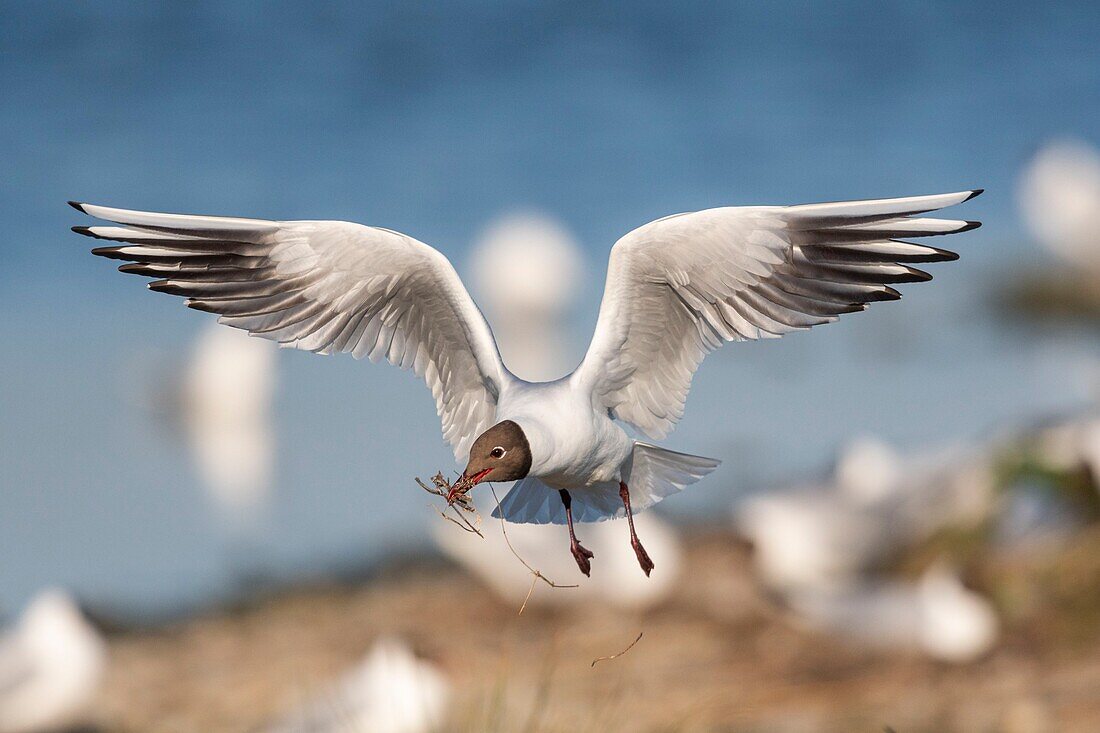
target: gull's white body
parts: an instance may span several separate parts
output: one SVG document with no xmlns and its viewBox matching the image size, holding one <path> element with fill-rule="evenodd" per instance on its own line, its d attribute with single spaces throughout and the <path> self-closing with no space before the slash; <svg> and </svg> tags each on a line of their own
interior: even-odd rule
<svg viewBox="0 0 1100 733">
<path fill-rule="evenodd" d="M 617 484 L 622 478 L 622 469 L 634 447 L 634 442 L 623 429 L 606 415 L 592 410 L 591 397 L 571 379 L 542 383 L 515 383 L 500 394 L 496 421 L 513 420 L 522 426 L 531 446 L 533 459 L 531 473 L 549 486 L 559 489 L 582 489 L 610 482 Z"/>
<path fill-rule="evenodd" d="M 502 504 L 504 518 L 519 522 L 565 522 L 565 513 L 555 488 L 572 491 L 576 521 L 592 521 L 625 515 L 617 492 L 619 480 L 629 483 L 634 511 L 644 509 L 714 470 L 718 461 L 674 452 L 630 439 L 623 425 L 657 440 L 667 436 L 681 416 L 694 372 L 706 355 L 727 341 L 768 338 L 830 322 L 873 301 L 900 297 L 888 284 L 926 280 L 931 276 L 900 263 L 952 259 L 952 253 L 895 239 L 955 233 L 978 224 L 912 216 L 969 200 L 977 191 L 930 196 L 783 207 L 727 207 L 665 217 L 632 231 L 613 246 L 599 319 L 586 358 L 571 375 L 554 382 L 533 384 L 517 378 L 505 367 L 488 324 L 447 259 L 429 246 L 398 232 L 343 222 L 265 220 L 152 213 L 73 203 L 78 210 L 125 226 L 78 228 L 81 233 L 128 244 L 95 250 L 103 256 L 132 261 L 121 270 L 160 278 L 150 288 L 188 297 L 189 306 L 222 315 L 220 321 L 292 347 L 323 353 L 348 352 L 412 369 L 431 387 L 446 437 L 461 462 L 480 433 L 506 418 L 519 423 L 530 444 L 533 462 L 528 478 L 517 483 Z"/>
</svg>

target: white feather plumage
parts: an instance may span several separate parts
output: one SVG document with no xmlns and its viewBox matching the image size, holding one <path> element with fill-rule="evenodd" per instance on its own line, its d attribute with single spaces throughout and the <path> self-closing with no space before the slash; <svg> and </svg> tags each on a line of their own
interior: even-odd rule
<svg viewBox="0 0 1100 733">
<path fill-rule="evenodd" d="M 627 233 L 612 249 L 602 306 L 590 348 L 578 369 L 558 382 L 528 383 L 505 368 L 488 325 L 445 256 L 430 247 L 398 232 L 344 222 L 260 220 L 150 213 L 74 203 L 80 211 L 124 226 L 77 228 L 81 233 L 126 244 L 94 250 L 100 255 L 134 262 L 121 270 L 160 278 L 150 288 L 187 297 L 189 306 L 220 314 L 222 322 L 289 346 L 322 353 L 348 352 L 412 369 L 426 381 L 435 397 L 445 436 L 461 461 L 477 436 L 499 420 L 512 419 L 523 427 L 534 459 L 530 476 L 552 489 L 569 489 L 585 516 L 619 514 L 605 499 L 633 462 L 632 482 L 655 483 L 655 473 L 642 475 L 635 444 L 620 423 L 656 439 L 666 436 L 682 415 L 691 380 L 703 357 L 726 341 L 771 337 L 832 321 L 873 301 L 899 298 L 889 284 L 930 279 L 906 263 L 953 259 L 952 253 L 898 239 L 963 232 L 977 223 L 921 218 L 915 215 L 967 201 L 979 191 L 929 196 L 782 207 L 728 207 L 666 217 Z M 553 521 L 558 511 L 547 501 L 547 511 L 530 515 L 527 521 Z"/>
</svg>

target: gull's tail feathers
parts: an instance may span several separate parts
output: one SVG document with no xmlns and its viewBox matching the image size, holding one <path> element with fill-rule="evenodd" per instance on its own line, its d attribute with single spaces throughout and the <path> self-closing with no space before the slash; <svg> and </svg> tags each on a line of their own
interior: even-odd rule
<svg viewBox="0 0 1100 733">
<path fill-rule="evenodd" d="M 636 442 L 628 467 L 622 472 L 630 492 L 632 510 L 636 514 L 654 505 L 707 475 L 720 465 L 719 460 L 672 451 L 642 442 Z M 492 513 L 493 518 L 503 518 L 511 523 L 566 524 L 566 514 L 558 491 L 532 476 L 516 483 Z M 616 481 L 570 490 L 574 522 L 592 522 L 624 517 L 625 513 Z"/>
<path fill-rule="evenodd" d="M 636 512 L 649 507 L 678 492 L 709 474 L 719 466 L 721 461 L 711 458 L 683 453 L 666 449 L 636 440 L 631 466 L 626 479 L 630 490 L 632 509 Z"/>
</svg>

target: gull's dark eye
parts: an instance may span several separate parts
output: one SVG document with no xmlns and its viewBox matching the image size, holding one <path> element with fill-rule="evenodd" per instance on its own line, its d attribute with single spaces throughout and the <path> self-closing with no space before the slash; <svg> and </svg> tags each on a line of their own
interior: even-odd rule
<svg viewBox="0 0 1100 733">
<path fill-rule="evenodd" d="M 498 446 L 493 448 L 490 452 L 490 456 L 497 459 L 502 458 L 506 452 L 502 447 Z"/>
</svg>

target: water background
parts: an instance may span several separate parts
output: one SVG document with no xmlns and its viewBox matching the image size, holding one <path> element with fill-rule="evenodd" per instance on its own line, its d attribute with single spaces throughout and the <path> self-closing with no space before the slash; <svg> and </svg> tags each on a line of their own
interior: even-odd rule
<svg viewBox="0 0 1100 733">
<path fill-rule="evenodd" d="M 134 208 L 278 218 L 344 218 L 405 231 L 440 248 L 463 271 L 471 241 L 493 217 L 518 208 L 536 208 L 561 218 L 585 246 L 588 265 L 573 326 L 578 361 L 594 324 L 608 248 L 623 232 L 662 215 L 720 205 L 785 203 L 928 193 L 984 186 L 988 192 L 957 212 L 986 226 L 949 243 L 963 259 L 934 267 L 935 283 L 904 287 L 905 299 L 805 334 L 727 348 L 705 361 L 671 447 L 725 459 L 721 472 L 662 507 L 684 517 L 720 516 L 738 494 L 820 468 L 844 440 L 870 432 L 907 448 L 973 438 L 1083 403 L 1090 395 L 1087 365 L 1100 349 L 1090 331 L 1029 325 L 993 307 L 997 286 L 1043 260 L 1022 231 L 1014 203 L 1014 178 L 1037 144 L 1059 134 L 1100 142 L 1100 7 L 1094 3 L 585 3 L 307 4 L 104 2 L 86 5 L 64 2 L 0 3 L 0 206 L 4 229 L 0 294 L 0 610 L 16 608 L 42 584 L 68 585 L 89 601 L 134 613 L 160 613 L 232 594 L 244 572 L 289 579 L 422 547 L 432 515 L 410 480 L 453 465 L 426 389 L 406 372 L 342 358 L 283 351 L 276 413 L 280 456 L 271 516 L 246 548 L 232 544 L 210 510 L 177 435 L 138 406 L 151 380 L 184 357 L 204 317 L 117 274 L 67 228 L 89 222 L 63 204 L 69 198 Z"/>
</svg>

